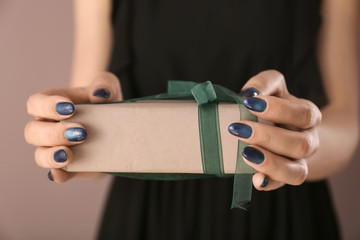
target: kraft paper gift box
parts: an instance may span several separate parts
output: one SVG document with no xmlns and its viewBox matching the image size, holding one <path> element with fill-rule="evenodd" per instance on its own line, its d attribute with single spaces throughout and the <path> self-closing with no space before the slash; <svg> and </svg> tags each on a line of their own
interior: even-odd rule
<svg viewBox="0 0 360 240">
<path fill-rule="evenodd" d="M 241 155 L 242 150 L 247 144 L 238 140 L 228 132 L 228 127 L 231 123 L 244 119 L 257 121 L 256 117 L 249 112 L 242 104 L 242 98 L 226 88 L 206 82 L 201 84 L 191 82 L 169 81 L 168 93 L 138 99 L 134 99 L 115 103 L 97 104 L 84 104 L 76 105 L 75 115 L 68 121 L 78 122 L 84 125 L 88 134 L 88 138 L 84 143 L 72 147 L 74 157 L 72 162 L 62 169 L 71 172 L 105 172 L 124 176 L 141 178 L 174 180 L 213 176 L 218 176 L 222 177 L 235 175 L 233 207 L 240 207 L 245 203 L 250 201 L 252 185 L 252 168 L 245 164 Z"/>
</svg>

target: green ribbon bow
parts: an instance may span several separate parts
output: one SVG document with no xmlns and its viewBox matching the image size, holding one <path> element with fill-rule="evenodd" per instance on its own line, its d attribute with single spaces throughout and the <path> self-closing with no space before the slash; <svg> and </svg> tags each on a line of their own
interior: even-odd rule
<svg viewBox="0 0 360 240">
<path fill-rule="evenodd" d="M 168 82 L 168 93 L 128 100 L 112 103 L 134 102 L 142 100 L 151 100 L 178 99 L 186 100 L 195 99 L 198 105 L 199 130 L 202 162 L 204 174 L 183 174 L 151 173 L 109 173 L 119 176 L 144 179 L 159 180 L 181 180 L 208 177 L 214 176 L 223 177 L 232 176 L 229 174 L 225 174 L 223 166 L 221 139 L 219 127 L 218 106 L 219 102 L 226 102 L 239 104 L 239 119 L 244 119 L 253 121 L 257 121 L 257 117 L 252 114 L 243 106 L 241 97 L 233 91 L 219 85 L 213 84 L 209 81 L 202 83 L 198 83 L 187 81 L 175 81 L 173 80 Z M 238 143 L 236 167 L 234 176 L 233 199 L 231 208 L 241 208 L 246 209 L 246 204 L 251 201 L 252 187 L 252 181 L 253 169 L 244 163 L 241 155 L 243 148 L 248 144 L 239 140 Z"/>
</svg>

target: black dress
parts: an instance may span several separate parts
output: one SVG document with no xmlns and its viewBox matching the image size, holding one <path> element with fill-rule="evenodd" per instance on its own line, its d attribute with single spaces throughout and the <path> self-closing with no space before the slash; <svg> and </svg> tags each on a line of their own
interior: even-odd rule
<svg viewBox="0 0 360 240">
<path fill-rule="evenodd" d="M 321 22 L 320 13 L 321 2 L 316 0 L 125 0 L 113 1 L 114 51 L 109 69 L 120 78 L 125 98 L 145 96 L 165 92 L 168 80 L 186 80 L 200 82 L 210 80 L 238 92 L 248 79 L 259 72 L 268 69 L 277 69 L 285 75 L 289 91 L 296 96 L 309 99 L 321 107 L 326 103 L 315 53 L 316 39 Z M 231 209 L 233 178 L 215 178 L 179 181 L 146 181 L 115 177 L 99 233 L 99 239 L 152 239 L 156 240 L 199 239 L 267 239 L 281 240 L 300 239 L 339 239 L 339 234 L 326 181 L 306 183 L 296 187 L 286 186 L 274 191 L 260 192 L 254 189 L 250 211 Z"/>
</svg>

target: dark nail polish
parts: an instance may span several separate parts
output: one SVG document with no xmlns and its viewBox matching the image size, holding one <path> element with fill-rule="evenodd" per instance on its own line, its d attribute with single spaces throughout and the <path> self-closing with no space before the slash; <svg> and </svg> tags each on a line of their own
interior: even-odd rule
<svg viewBox="0 0 360 240">
<path fill-rule="evenodd" d="M 51 174 L 51 171 L 49 171 L 47 175 L 49 180 L 51 181 L 55 181 L 54 180 Z"/>
<path fill-rule="evenodd" d="M 74 111 L 74 105 L 72 103 L 68 102 L 61 102 L 57 103 L 55 108 L 57 113 L 58 113 L 62 115 L 69 115 L 73 113 Z"/>
<path fill-rule="evenodd" d="M 248 146 L 244 148 L 242 152 L 243 157 L 244 157 L 251 162 L 256 164 L 260 164 L 264 161 L 264 157 L 263 153 L 255 148 Z"/>
<path fill-rule="evenodd" d="M 268 178 L 266 177 L 265 177 L 261 185 L 259 186 L 263 188 L 267 186 L 268 182 Z"/>
<path fill-rule="evenodd" d="M 108 98 L 110 97 L 110 91 L 108 89 L 104 88 L 98 88 L 100 89 L 96 89 L 93 94 L 93 95 L 97 97 Z"/>
<path fill-rule="evenodd" d="M 65 131 L 65 136 L 69 141 L 76 142 L 85 140 L 87 137 L 87 133 L 85 129 L 81 128 L 70 128 Z"/>
<path fill-rule="evenodd" d="M 252 132 L 252 131 L 251 127 L 245 124 L 239 123 L 233 123 L 229 125 L 228 130 L 230 133 L 236 136 L 243 138 L 249 138 L 251 136 Z"/>
<path fill-rule="evenodd" d="M 246 89 L 245 89 L 242 91 L 241 91 L 239 95 L 242 97 L 253 97 L 258 95 L 259 93 L 259 91 L 255 88 L 251 87 Z"/>
<path fill-rule="evenodd" d="M 53 156 L 55 161 L 59 163 L 62 163 L 66 161 L 67 160 L 67 156 L 65 150 L 61 149 L 57 151 L 53 154 L 55 155 Z"/>
<path fill-rule="evenodd" d="M 245 98 L 243 102 L 244 106 L 251 110 L 258 112 L 262 112 L 266 109 L 267 105 L 265 101 L 263 99 L 252 97 L 248 98 Z"/>
</svg>

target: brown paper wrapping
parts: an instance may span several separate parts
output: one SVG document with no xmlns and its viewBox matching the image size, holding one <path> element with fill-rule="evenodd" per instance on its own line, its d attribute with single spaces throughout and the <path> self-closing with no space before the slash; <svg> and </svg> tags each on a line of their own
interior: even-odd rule
<svg viewBox="0 0 360 240">
<path fill-rule="evenodd" d="M 163 100 L 129 103 L 107 104 L 94 104 L 76 105 L 75 115 L 69 121 L 81 123 L 87 129 L 88 137 L 84 143 L 71 147 L 74 154 L 74 160 L 63 169 L 70 172 L 115 172 L 158 173 L 203 173 L 199 136 L 198 121 L 198 106 L 195 101 Z M 228 132 L 228 126 L 240 119 L 238 104 L 219 103 L 219 121 L 223 153 L 224 173 L 234 174 L 237 156 L 237 139 Z"/>
</svg>

